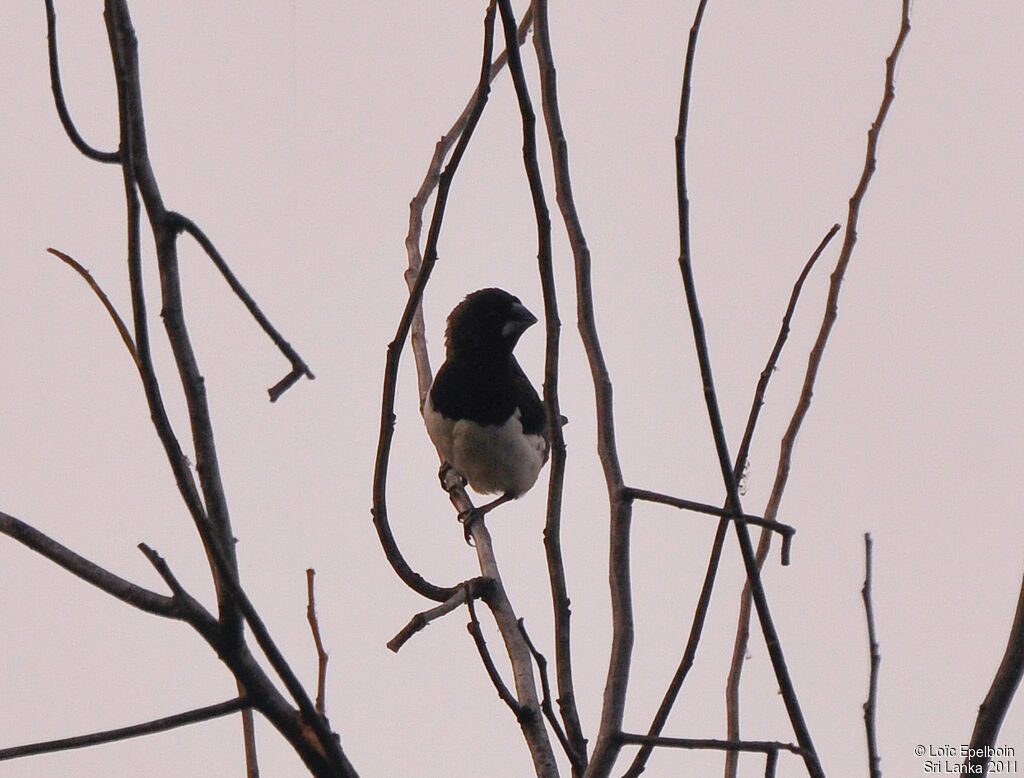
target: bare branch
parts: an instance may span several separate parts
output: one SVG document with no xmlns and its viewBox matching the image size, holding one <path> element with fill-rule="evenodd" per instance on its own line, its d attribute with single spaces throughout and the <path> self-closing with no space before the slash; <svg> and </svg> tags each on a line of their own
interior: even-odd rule
<svg viewBox="0 0 1024 778">
<path fill-rule="evenodd" d="M 795 744 L 777 741 L 740 741 L 707 739 L 657 737 L 628 733 L 622 733 L 619 738 L 624 745 L 651 745 L 674 748 L 697 750 L 717 750 L 731 752 L 739 752 L 743 751 L 770 754 L 784 750 L 804 757 L 808 755 L 805 749 Z"/>
<path fill-rule="evenodd" d="M 231 269 L 214 244 L 195 222 L 179 213 L 168 212 L 167 217 L 171 224 L 193 237 L 221 273 L 231 289 L 263 330 L 292 365 L 292 371 L 268 391 L 272 402 L 277 400 L 279 396 L 304 375 L 312 380 L 315 376 L 292 346 L 286 341 L 265 315 Z"/>
<path fill-rule="evenodd" d="M 547 670 L 547 660 L 531 640 L 526 630 L 524 621 L 521 617 L 518 621 L 519 627 L 535 661 L 540 675 L 542 687 L 542 694 L 541 709 L 557 737 L 572 766 L 574 773 L 582 774 L 586 768 L 586 754 L 575 752 L 553 710 L 550 694 L 550 685 Z"/>
<path fill-rule="evenodd" d="M 703 585 L 697 602 L 689 636 L 683 655 L 648 731 L 648 736 L 659 736 L 694 660 L 706 618 L 729 523 L 724 517 L 719 523 L 713 543 Z M 768 386 L 789 334 L 791 321 L 806 278 L 829 243 L 840 227 L 834 224 L 806 262 L 794 285 L 775 344 L 758 381 L 741 442 L 733 469 L 735 477 L 739 479 L 747 464 L 749 450 Z M 641 774 L 654 746 L 645 744 L 638 752 L 624 778 L 635 778 Z M 783 562 L 788 563 L 787 543 L 783 542 Z"/>
<path fill-rule="evenodd" d="M 495 15 L 493 1 L 488 7 L 484 22 L 484 43 L 480 77 L 472 109 L 449 160 L 438 180 L 433 213 L 424 250 L 423 261 L 411 290 L 394 338 L 388 346 L 383 383 L 380 428 L 374 471 L 372 517 L 383 549 L 390 564 L 405 584 L 421 595 L 437 602 L 446 602 L 456 591 L 456 587 L 441 587 L 428 581 L 410 567 L 398 546 L 388 520 L 386 497 L 389 460 L 396 419 L 394 408 L 400 357 L 414 319 L 418 314 L 424 289 L 437 258 L 437 245 L 451 183 L 488 99 L 492 61 L 494 22 Z"/>
<path fill-rule="evenodd" d="M 487 647 L 475 611 L 472 600 L 466 600 L 470 616 L 470 621 L 466 626 L 473 639 L 486 671 L 494 686 L 501 700 L 510 708 L 517 719 L 521 721 L 524 714 L 524 710 L 501 678 Z"/>
<path fill-rule="evenodd" d="M 519 626 L 519 621 L 505 590 L 495 556 L 490 536 L 483 519 L 478 519 L 471 524 L 470 531 L 482 574 L 490 583 L 491 588 L 484 599 L 489 607 L 502 638 L 512 669 L 517 699 L 518 719 L 531 754 L 538 778 L 557 778 L 558 771 L 549 737 L 544 724 L 540 700 L 533 671 L 533 656 Z"/>
<path fill-rule="evenodd" d="M 984 755 L 996 747 L 996 740 L 1003 721 L 1024 675 L 1024 580 L 1022 585 L 1005 651 L 990 687 L 979 709 L 970 741 L 971 754 L 964 763 L 964 773 L 986 775 L 991 764 L 991 758 Z"/>
<path fill-rule="evenodd" d="M 690 246 L 689 204 L 686 182 L 685 147 L 695 49 L 706 0 L 701 1 L 690 33 L 680 101 L 679 124 L 675 142 L 680 246 L 679 261 L 700 369 L 708 415 L 730 507 L 738 514 L 743 514 L 737 480 L 729 453 L 715 388 L 706 336 L 700 312 L 693 273 Z M 815 752 L 788 670 L 763 587 L 746 523 L 740 519 L 734 522 L 748 580 L 772 664 L 788 714 L 799 744 L 805 751 L 805 763 L 812 778 L 825 778 Z"/>
<path fill-rule="evenodd" d="M 838 303 L 845 274 L 855 247 L 861 206 L 877 165 L 877 152 L 880 133 L 895 97 L 895 69 L 905 41 L 910 31 L 909 0 L 903 0 L 900 29 L 886 63 L 883 97 L 868 133 L 864 167 L 854 193 L 850 198 L 843 245 L 831 278 L 824 316 L 814 345 L 811 350 L 800 396 L 789 425 L 782 439 L 775 481 L 764 514 L 766 518 L 775 518 L 788 480 L 796 438 L 810 407 L 816 379 L 831 332 L 838 317 Z M 750 596 L 745 588 L 741 598 L 740 613 L 727 691 L 728 729 L 730 737 L 737 738 L 739 731 L 739 685 L 749 634 Z M 771 535 L 762 530 L 755 558 L 756 567 L 760 569 L 769 552 Z M 736 775 L 734 766 L 728 775 Z"/>
<path fill-rule="evenodd" d="M 125 0 L 108 0 L 104 11 L 118 89 L 125 187 L 139 192 L 155 241 L 161 293 L 161 314 L 186 401 L 198 476 L 208 523 L 200 532 L 210 531 L 203 543 L 218 542 L 234 570 L 234 541 L 215 443 L 205 385 L 186 325 L 176 243 L 178 228 L 165 206 L 149 157 L 142 102 L 137 41 Z M 232 603 L 224 597 L 216 569 L 213 576 L 218 585 L 220 619 L 240 636 L 241 621 Z M 142 356 L 142 341 L 137 331 L 136 342 Z"/>
<path fill-rule="evenodd" d="M 632 487 L 625 487 L 624 494 L 627 498 L 662 504 L 685 510 L 717 516 L 727 519 L 733 519 L 738 518 L 748 523 L 763 527 L 769 531 L 778 533 L 783 537 L 782 560 L 783 565 L 789 565 L 789 549 L 792 537 L 797 532 L 792 526 L 750 514 L 735 515 L 726 508 L 651 491 Z"/>
<path fill-rule="evenodd" d="M 53 248 L 48 248 L 47 252 L 57 257 L 77 272 L 86 282 L 104 306 L 115 325 L 125 345 L 137 368 L 141 371 L 139 360 L 136 348 L 130 332 L 107 295 L 95 280 L 87 269 L 70 256 L 65 253 Z"/>
<path fill-rule="evenodd" d="M 238 697 L 224 702 L 169 716 L 143 723 L 84 735 L 24 745 L 0 750 L 0 761 L 47 753 L 52 753 L 97 745 L 162 732 L 232 714 L 250 708 L 251 704 L 245 697 Z"/>
<path fill-rule="evenodd" d="M 460 115 L 437 143 L 423 182 L 410 203 L 409 229 L 405 241 L 408 258 L 408 267 L 404 275 L 407 286 L 412 292 L 422 264 L 420 245 L 423 222 L 423 214 L 430 196 L 438 185 L 444 161 L 455 142 L 462 136 L 479 96 L 479 83 Z M 422 306 L 417 306 L 411 329 L 411 345 L 414 355 L 417 372 L 420 403 L 421 408 L 433 379 L 426 344 L 425 327 L 422 314 Z M 532 4 L 524 13 L 517 32 L 517 42 L 520 46 L 524 43 L 533 18 Z M 488 84 L 494 80 L 507 63 L 508 52 L 503 50 L 491 65 Z"/>
<path fill-rule="evenodd" d="M 485 596 L 492 588 L 489 579 L 478 577 L 465 582 L 457 587 L 454 595 L 440 605 L 415 615 L 399 633 L 386 644 L 387 648 L 396 654 L 410 638 L 434 621 L 451 612 L 464 603 Z"/>
<path fill-rule="evenodd" d="M 878 752 L 876 728 L 875 724 L 877 685 L 880 661 L 879 648 L 876 635 L 871 589 L 872 575 L 872 542 L 870 533 L 864 533 L 865 549 L 865 577 L 862 590 L 868 633 L 870 665 L 868 696 L 863 708 L 869 761 L 869 778 L 881 778 L 880 757 Z"/>
<path fill-rule="evenodd" d="M 318 657 L 317 693 L 315 705 L 316 711 L 322 716 L 326 715 L 325 703 L 327 663 L 329 658 L 324 646 L 320 632 L 316 609 L 314 583 L 315 570 L 310 568 L 306 570 L 307 582 L 307 619 L 310 627 Z"/>
<path fill-rule="evenodd" d="M 60 76 L 56 34 L 56 14 L 52 0 L 45 0 L 47 23 L 47 40 L 51 86 L 58 115 L 66 133 L 74 146 L 87 158 L 103 163 L 119 163 L 121 159 L 119 151 L 105 152 L 95 149 L 84 140 L 74 124 L 66 104 Z"/>
<path fill-rule="evenodd" d="M 589 273 L 590 255 L 572 191 L 567 142 L 561 121 L 557 87 L 557 77 L 550 35 L 547 0 L 535 0 L 537 18 L 534 43 L 540 74 L 542 108 L 553 162 L 556 198 L 573 254 L 576 271 L 579 325 L 596 387 L 599 419 L 599 447 L 610 493 L 617 494 L 622 482 L 614 441 L 614 430 L 611 412 L 611 386 L 603 360 L 593 315 Z M 556 425 L 557 435 L 554 439 L 547 522 L 544 535 L 554 613 L 556 679 L 559 694 L 558 701 L 567 736 L 578 759 L 573 761 L 573 775 L 582 775 L 586 765 L 587 742 L 580 722 L 575 697 L 571 649 L 571 612 L 561 548 L 560 527 L 561 498 L 565 464 L 565 446 L 554 403 L 551 417 Z M 631 607 L 629 592 L 621 586 L 621 571 L 613 573 L 617 593 L 612 597 L 617 603 L 615 621 L 618 639 L 614 641 L 612 664 L 618 677 L 627 677 L 631 644 Z M 624 498 L 613 510 L 613 558 L 628 559 L 628 519 L 630 510 Z M 619 698 L 624 696 L 625 684 L 617 686 L 611 703 L 602 719 L 607 735 L 621 724 Z M 552 342 L 557 333 L 550 318 L 548 324 L 548 344 Z"/>
<path fill-rule="evenodd" d="M 112 596 L 134 607 L 147 612 L 171 618 L 179 618 L 178 605 L 175 599 L 146 589 L 116 575 L 88 560 L 17 518 L 0 511 L 0 533 L 4 534 L 54 562 L 72 574 Z"/>
</svg>

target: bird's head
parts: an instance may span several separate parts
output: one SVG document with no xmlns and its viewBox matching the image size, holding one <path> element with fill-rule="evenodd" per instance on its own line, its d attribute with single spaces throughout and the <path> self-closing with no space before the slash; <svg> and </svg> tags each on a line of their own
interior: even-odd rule
<svg viewBox="0 0 1024 778">
<path fill-rule="evenodd" d="M 446 333 L 447 355 L 458 354 L 469 357 L 478 356 L 509 356 L 523 332 L 537 321 L 536 317 L 526 308 L 518 298 L 498 288 L 487 288 L 469 294 L 449 315 Z"/>
</svg>

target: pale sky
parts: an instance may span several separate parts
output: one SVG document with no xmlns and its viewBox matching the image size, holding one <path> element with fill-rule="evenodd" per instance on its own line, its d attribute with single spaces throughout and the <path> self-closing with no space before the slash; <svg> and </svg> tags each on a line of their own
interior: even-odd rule
<svg viewBox="0 0 1024 778">
<path fill-rule="evenodd" d="M 167 205 L 197 220 L 316 375 L 270 406 L 265 392 L 288 368 L 198 250 L 182 249 L 187 314 L 209 394 L 245 585 L 294 667 L 313 686 L 316 656 L 305 620 L 305 568 L 316 567 L 321 625 L 329 652 L 328 713 L 360 775 L 520 778 L 532 770 L 518 727 L 489 684 L 458 610 L 416 636 L 395 656 L 384 645 L 426 602 L 404 587 L 386 564 L 369 517 L 385 349 L 403 307 L 407 211 L 437 140 L 461 110 L 477 78 L 484 3 L 146 2 L 134 2 L 151 156 Z M 790 568 L 769 559 L 764 581 L 796 688 L 825 770 L 838 778 L 867 774 L 861 710 L 867 687 L 867 643 L 861 599 L 864 531 L 875 538 L 875 607 L 882 658 L 877 722 L 884 775 L 925 775 L 914 746 L 964 744 L 1004 648 L 1024 570 L 1020 402 L 1024 227 L 1023 4 L 918 0 L 834 332 L 797 449 L 780 519 L 798 528 Z M 151 544 L 199 599 L 212 601 L 207 565 L 154 433 L 133 366 L 107 316 L 80 279 L 44 251 L 52 245 L 82 262 L 128 315 L 121 172 L 84 159 L 63 135 L 49 92 L 43 2 L 12 3 L 0 33 L 4 112 L 0 362 L 7 367 L 0 388 L 0 507 L 103 566 L 158 591 L 164 587 L 135 545 Z M 697 53 L 689 146 L 693 259 L 731 451 L 735 451 L 752 395 L 798 271 L 831 224 L 845 219 L 899 20 L 899 0 L 751 3 L 710 0 Z M 716 504 L 724 498 L 678 276 L 673 142 L 685 40 L 696 3 L 553 3 L 551 26 L 577 202 L 593 257 L 598 324 L 614 386 L 620 454 L 627 483 Z M 0 748 L 136 723 L 234 696 L 234 681 L 190 628 L 131 610 L 0 536 Z M 445 315 L 466 292 L 501 285 L 542 314 L 532 210 L 520 161 L 521 134 L 511 83 L 502 76 L 455 182 L 425 307 L 435 368 Z M 610 629 L 605 488 L 595 456 L 592 390 L 576 331 L 570 255 L 547 175 L 563 327 L 562 407 L 569 453 L 563 539 L 573 606 L 577 695 L 587 737 L 596 740 Z M 632 542 L 637 635 L 625 729 L 644 732 L 683 649 L 715 526 L 713 518 L 638 505 Z M 411 564 L 431 580 L 448 585 L 476 575 L 475 558 L 436 479 L 436 458 L 418 416 L 411 352 L 404 357 L 388 500 L 394 531 Z M 241 729 L 236 716 L 120 744 L 2 763 L 2 777 L 242 775 Z M 70 111 L 87 141 L 103 150 L 116 147 L 116 100 L 100 1 L 57 3 L 61 63 Z M 724 688 L 743 570 L 731 536 L 701 649 L 665 735 L 725 737 Z M 761 512 L 821 313 L 838 239 L 810 278 L 756 436 L 744 508 Z M 508 591 L 536 643 L 554 661 L 542 539 L 543 487 L 487 518 Z M 743 686 L 743 737 L 793 741 L 756 628 Z M 720 775 L 721 757 L 662 751 L 649 762 L 649 776 Z M 304 774 L 288 745 L 260 721 L 260 762 L 266 777 Z M 1024 704 L 1018 699 L 998 738 L 1024 761 Z M 526 371 L 540 384 L 544 334 L 534 327 L 517 350 Z M 167 347 L 155 337 L 174 421 L 185 421 Z M 153 335 L 160 336 L 155 273 L 149 275 Z M 779 777 L 806 775 L 799 760 L 782 756 Z M 748 758 L 741 776 L 763 775 L 763 760 Z"/>
</svg>

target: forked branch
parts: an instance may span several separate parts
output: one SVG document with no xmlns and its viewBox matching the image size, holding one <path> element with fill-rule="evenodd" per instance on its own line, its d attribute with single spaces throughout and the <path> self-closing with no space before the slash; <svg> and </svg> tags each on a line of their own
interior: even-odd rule
<svg viewBox="0 0 1024 778">
<path fill-rule="evenodd" d="M 849 203 L 843 244 L 831 278 L 822 323 L 810 354 L 803 384 L 796 408 L 782 440 L 775 481 L 764 514 L 767 519 L 776 517 L 788 479 L 797 435 L 810 408 L 815 383 L 830 335 L 838 317 L 838 304 L 844 278 L 855 247 L 861 207 L 877 165 L 878 145 L 881 131 L 895 98 L 895 72 L 897 63 L 910 29 L 910 0 L 903 0 L 900 27 L 892 49 L 886 61 L 883 95 L 876 116 L 869 129 L 863 171 Z M 741 596 L 740 612 L 727 692 L 728 735 L 732 738 L 739 737 L 739 684 L 748 642 L 751 594 L 746 588 Z M 755 558 L 758 571 L 768 555 L 771 541 L 770 533 L 762 531 Z M 733 758 L 727 776 L 735 775 L 735 762 Z"/>
</svg>

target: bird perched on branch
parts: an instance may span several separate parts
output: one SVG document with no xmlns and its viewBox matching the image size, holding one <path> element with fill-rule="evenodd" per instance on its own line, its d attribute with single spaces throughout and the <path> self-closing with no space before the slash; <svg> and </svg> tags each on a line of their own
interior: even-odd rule
<svg viewBox="0 0 1024 778">
<path fill-rule="evenodd" d="M 522 495 L 534 485 L 550 451 L 550 428 L 545 406 L 512 353 L 522 333 L 538 320 L 517 297 L 495 287 L 470 293 L 448 316 L 446 334 L 446 360 L 438 371 L 424 402 L 423 414 L 430 437 L 444 461 L 440 473 L 443 482 L 448 467 L 455 469 L 476 492 L 501 496 L 461 516 L 468 540 L 471 523 L 499 505 Z"/>
</svg>

